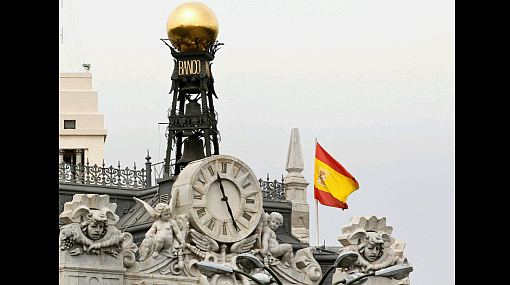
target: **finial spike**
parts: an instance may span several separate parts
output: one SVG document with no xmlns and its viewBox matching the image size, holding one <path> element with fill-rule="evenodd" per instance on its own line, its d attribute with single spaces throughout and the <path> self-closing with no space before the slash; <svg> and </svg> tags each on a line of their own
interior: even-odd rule
<svg viewBox="0 0 510 285">
<path fill-rule="evenodd" d="M 286 167 L 286 171 L 290 174 L 286 177 L 292 177 L 303 180 L 305 176 L 301 173 L 305 170 L 303 156 L 299 132 L 299 129 L 293 127 L 291 134 L 287 162 Z"/>
</svg>

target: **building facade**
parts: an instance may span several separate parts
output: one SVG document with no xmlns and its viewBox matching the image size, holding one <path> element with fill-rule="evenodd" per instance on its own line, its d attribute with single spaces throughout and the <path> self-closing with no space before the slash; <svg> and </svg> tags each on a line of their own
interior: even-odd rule
<svg viewBox="0 0 510 285">
<path fill-rule="evenodd" d="M 92 90 L 92 73 L 59 73 L 59 80 L 60 85 L 59 96 L 59 163 L 65 162 L 79 164 L 102 165 L 104 157 L 104 146 L 107 136 L 107 132 L 104 127 L 104 115 L 98 112 L 98 92 Z"/>
</svg>

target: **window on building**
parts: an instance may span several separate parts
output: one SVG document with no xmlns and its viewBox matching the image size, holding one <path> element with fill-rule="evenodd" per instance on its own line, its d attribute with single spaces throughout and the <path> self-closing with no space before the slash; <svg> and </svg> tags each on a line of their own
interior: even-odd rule
<svg viewBox="0 0 510 285">
<path fill-rule="evenodd" d="M 76 120 L 64 120 L 64 129 L 76 129 Z"/>
<path fill-rule="evenodd" d="M 77 161 L 76 149 L 65 149 L 64 152 L 63 156 L 64 162 L 68 163 L 69 164 L 85 164 L 85 160 L 83 150 L 82 151 L 81 160 L 79 161 Z"/>
</svg>

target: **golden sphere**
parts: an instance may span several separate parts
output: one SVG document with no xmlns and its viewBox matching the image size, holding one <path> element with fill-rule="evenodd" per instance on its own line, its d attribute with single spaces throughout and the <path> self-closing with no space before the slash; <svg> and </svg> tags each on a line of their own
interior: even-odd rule
<svg viewBox="0 0 510 285">
<path fill-rule="evenodd" d="M 182 4 L 173 10 L 168 18 L 167 27 L 167 31 L 168 37 L 176 49 L 182 52 L 200 50 L 204 50 L 212 43 L 216 41 L 219 31 L 219 25 L 217 17 L 209 7 L 201 3 L 195 2 L 191 2 Z"/>
</svg>

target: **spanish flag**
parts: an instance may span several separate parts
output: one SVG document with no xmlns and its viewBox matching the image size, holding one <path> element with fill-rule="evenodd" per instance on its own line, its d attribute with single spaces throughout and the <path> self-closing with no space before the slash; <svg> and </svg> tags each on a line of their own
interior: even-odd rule
<svg viewBox="0 0 510 285">
<path fill-rule="evenodd" d="M 319 201 L 322 205 L 344 209 L 348 209 L 347 200 L 348 196 L 349 196 L 360 188 L 359 184 L 355 178 L 336 160 L 330 155 L 317 143 L 315 173 L 315 199 Z"/>
</svg>

